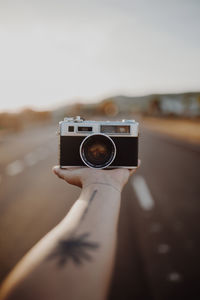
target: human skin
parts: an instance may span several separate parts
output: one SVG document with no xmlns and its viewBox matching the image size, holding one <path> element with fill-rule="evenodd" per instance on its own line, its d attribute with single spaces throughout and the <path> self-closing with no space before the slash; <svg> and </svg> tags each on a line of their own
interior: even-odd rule
<svg viewBox="0 0 200 300">
<path fill-rule="evenodd" d="M 99 300 L 106 299 L 111 278 L 115 254 L 118 218 L 120 209 L 121 196 L 121 192 L 130 177 L 136 170 L 121 169 L 105 170 L 98 170 L 86 168 L 61 169 L 55 166 L 52 171 L 60 178 L 71 184 L 75 185 L 82 188 L 81 193 L 79 197 L 61 222 L 36 244 L 17 265 L 5 281 L 0 292 L 0 300 L 15 299 L 31 300 L 34 299 L 63 300 L 70 299 L 77 300 L 81 299 L 94 300 Z"/>
</svg>

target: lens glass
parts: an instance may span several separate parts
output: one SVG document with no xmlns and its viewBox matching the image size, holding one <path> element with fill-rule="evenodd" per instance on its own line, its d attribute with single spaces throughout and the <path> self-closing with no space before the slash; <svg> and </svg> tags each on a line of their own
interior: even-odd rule
<svg viewBox="0 0 200 300">
<path fill-rule="evenodd" d="M 92 135 L 86 139 L 82 146 L 82 157 L 86 164 L 92 167 L 97 168 L 103 168 L 110 164 L 113 159 L 115 155 L 115 148 L 113 142 L 107 137 L 103 135 Z"/>
</svg>

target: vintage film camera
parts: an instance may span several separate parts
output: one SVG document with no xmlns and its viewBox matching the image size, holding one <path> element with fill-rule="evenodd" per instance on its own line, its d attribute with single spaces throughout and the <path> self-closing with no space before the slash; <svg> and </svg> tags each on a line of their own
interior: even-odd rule
<svg viewBox="0 0 200 300">
<path fill-rule="evenodd" d="M 60 147 L 60 167 L 65 168 L 77 166 L 86 166 L 97 169 L 110 168 L 127 168 L 132 169 L 137 167 L 138 163 L 138 123 L 133 120 L 111 121 L 97 121 L 85 120 L 79 116 L 72 118 L 66 118 L 59 123 Z"/>
</svg>

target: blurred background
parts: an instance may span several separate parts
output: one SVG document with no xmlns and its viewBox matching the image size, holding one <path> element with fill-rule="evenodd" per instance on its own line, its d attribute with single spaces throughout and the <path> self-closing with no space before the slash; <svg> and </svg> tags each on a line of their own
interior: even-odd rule
<svg viewBox="0 0 200 300">
<path fill-rule="evenodd" d="M 105 1 L 89 0 L 66 1 L 60 0 L 12 0 L 8 1 L 0 0 L 0 280 L 2 281 L 17 262 L 33 245 L 62 219 L 79 195 L 80 190 L 57 179 L 51 172 L 52 166 L 58 163 L 58 139 L 56 135 L 57 123 L 65 117 L 80 115 L 87 119 L 136 119 L 140 124 L 140 156 L 142 163 L 140 169 L 123 191 L 119 225 L 117 255 L 109 299 L 200 299 L 199 285 L 200 243 L 200 186 L 199 182 L 200 154 L 200 2 L 196 0 L 187 1 L 183 0 L 109 0 Z"/>
</svg>

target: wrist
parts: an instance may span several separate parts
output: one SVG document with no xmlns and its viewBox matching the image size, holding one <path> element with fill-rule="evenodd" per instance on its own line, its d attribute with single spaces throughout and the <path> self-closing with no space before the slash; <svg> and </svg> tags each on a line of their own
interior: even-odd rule
<svg viewBox="0 0 200 300">
<path fill-rule="evenodd" d="M 83 189 L 88 189 L 86 188 L 90 187 L 94 189 L 99 188 L 104 189 L 108 189 L 118 191 L 116 192 L 121 193 L 121 189 L 120 188 L 115 186 L 113 183 L 109 182 L 98 181 L 94 182 L 93 181 L 91 182 L 85 182 L 83 185 Z"/>
<path fill-rule="evenodd" d="M 88 186 L 93 186 L 97 185 L 102 188 L 107 188 L 114 189 L 119 192 L 123 191 L 122 190 L 122 185 L 120 185 L 120 183 L 113 179 L 108 172 L 106 173 L 107 172 L 101 173 L 103 172 L 97 172 L 97 171 L 91 176 L 89 176 L 85 178 L 84 179 L 82 182 L 82 187 L 84 188 Z"/>
<path fill-rule="evenodd" d="M 112 203 L 120 203 L 121 199 L 121 192 L 114 187 L 110 184 L 107 184 L 103 182 L 102 183 L 100 182 L 94 183 L 96 182 L 91 182 L 86 185 L 83 186 L 79 199 L 89 199 L 92 194 L 95 193 L 95 199 L 98 199 L 102 204 L 105 203 L 107 204 L 105 205 L 109 205 Z"/>
</svg>

